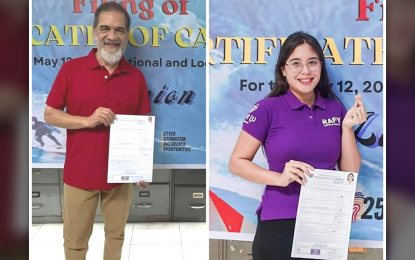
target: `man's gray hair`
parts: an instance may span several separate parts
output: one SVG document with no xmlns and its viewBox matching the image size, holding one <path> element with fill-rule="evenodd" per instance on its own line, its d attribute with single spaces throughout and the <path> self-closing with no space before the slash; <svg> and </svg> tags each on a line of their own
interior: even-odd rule
<svg viewBox="0 0 415 260">
<path fill-rule="evenodd" d="M 107 2 L 100 5 L 97 9 L 94 16 L 94 21 L 93 28 L 96 28 L 98 24 L 99 20 L 99 16 L 101 12 L 110 11 L 116 11 L 120 12 L 124 14 L 126 19 L 126 26 L 127 30 L 129 30 L 131 21 L 131 19 L 128 13 L 123 6 L 119 3 L 114 2 L 110 1 L 111 2 Z"/>
</svg>

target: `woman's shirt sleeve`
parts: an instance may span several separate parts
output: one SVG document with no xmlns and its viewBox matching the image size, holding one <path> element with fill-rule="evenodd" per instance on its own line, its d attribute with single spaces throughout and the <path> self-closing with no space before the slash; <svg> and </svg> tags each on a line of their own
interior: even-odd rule
<svg viewBox="0 0 415 260">
<path fill-rule="evenodd" d="M 269 109 L 265 100 L 260 100 L 262 101 L 257 102 L 250 111 L 247 115 L 244 120 L 242 129 L 249 134 L 258 140 L 263 143 L 266 139 L 269 126 L 270 117 L 269 113 Z"/>
</svg>

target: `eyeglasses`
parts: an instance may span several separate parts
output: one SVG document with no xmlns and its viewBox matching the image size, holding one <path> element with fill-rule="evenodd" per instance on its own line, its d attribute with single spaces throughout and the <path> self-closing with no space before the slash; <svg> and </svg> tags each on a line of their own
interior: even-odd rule
<svg viewBox="0 0 415 260">
<path fill-rule="evenodd" d="M 304 64 L 300 62 L 295 60 L 285 64 L 290 67 L 290 70 L 294 73 L 298 73 L 302 71 Z M 320 61 L 316 59 L 306 62 L 308 63 L 306 64 L 308 69 L 313 72 L 317 71 L 321 69 L 321 61 Z"/>
</svg>

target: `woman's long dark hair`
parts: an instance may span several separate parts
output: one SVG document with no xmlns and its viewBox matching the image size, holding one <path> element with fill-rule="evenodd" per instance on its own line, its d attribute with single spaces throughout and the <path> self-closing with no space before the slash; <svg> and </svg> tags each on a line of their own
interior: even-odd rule
<svg viewBox="0 0 415 260">
<path fill-rule="evenodd" d="M 307 43 L 313 48 L 317 55 L 322 65 L 320 80 L 315 89 L 319 91 L 322 97 L 331 99 L 336 100 L 341 102 L 340 100 L 332 90 L 330 84 L 327 71 L 325 66 L 325 62 L 324 58 L 323 51 L 318 41 L 312 36 L 304 32 L 300 31 L 294 33 L 289 36 L 281 47 L 280 53 L 278 59 L 275 70 L 275 85 L 271 92 L 266 97 L 273 97 L 285 94 L 289 87 L 288 83 L 281 70 L 285 65 L 289 57 L 295 49 L 300 45 Z"/>
</svg>

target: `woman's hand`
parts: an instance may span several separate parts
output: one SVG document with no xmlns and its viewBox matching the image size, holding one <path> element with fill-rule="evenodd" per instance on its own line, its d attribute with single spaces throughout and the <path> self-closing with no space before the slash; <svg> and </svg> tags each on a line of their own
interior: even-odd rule
<svg viewBox="0 0 415 260">
<path fill-rule="evenodd" d="M 347 128 L 351 128 L 356 125 L 364 123 L 367 119 L 367 113 L 364 105 L 362 101 L 362 97 L 361 94 L 355 96 L 355 102 L 353 106 L 348 110 L 343 120 L 342 127 Z"/>
<path fill-rule="evenodd" d="M 304 174 L 305 173 L 310 176 L 310 171 L 308 169 L 313 170 L 315 169 L 310 165 L 302 162 L 291 160 L 285 164 L 285 167 L 280 177 L 279 184 L 278 186 L 285 187 L 289 185 L 291 183 L 295 181 L 302 185 L 305 185 L 306 179 L 306 178 Z"/>
</svg>

